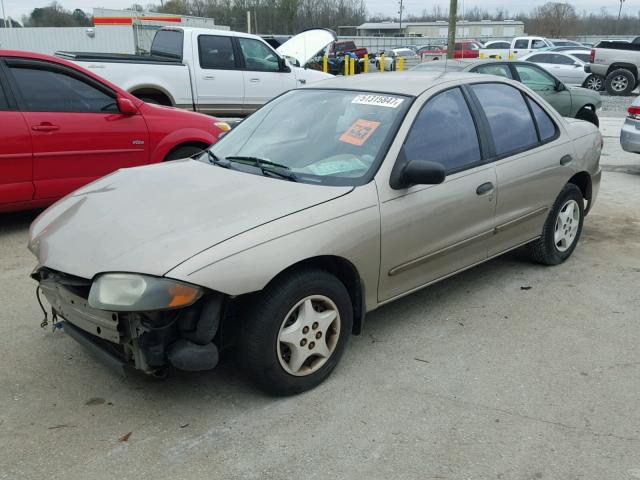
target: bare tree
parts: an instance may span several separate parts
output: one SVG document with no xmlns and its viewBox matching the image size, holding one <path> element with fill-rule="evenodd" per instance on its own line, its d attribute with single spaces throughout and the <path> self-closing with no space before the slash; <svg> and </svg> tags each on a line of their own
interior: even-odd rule
<svg viewBox="0 0 640 480">
<path fill-rule="evenodd" d="M 574 6 L 568 3 L 558 2 L 548 2 L 542 6 L 535 8 L 530 17 L 537 34 L 555 37 L 567 36 L 574 35 L 576 31 L 577 17 L 576 11 Z"/>
</svg>

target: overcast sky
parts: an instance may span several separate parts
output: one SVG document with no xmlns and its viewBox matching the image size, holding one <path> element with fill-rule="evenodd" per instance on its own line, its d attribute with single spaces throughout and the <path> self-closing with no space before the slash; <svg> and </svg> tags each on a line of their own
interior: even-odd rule
<svg viewBox="0 0 640 480">
<path fill-rule="evenodd" d="M 458 0 L 460 14 L 464 7 L 468 8 L 478 6 L 492 11 L 497 7 L 507 8 L 510 12 L 515 13 L 522 11 L 527 11 L 536 6 L 544 4 L 546 0 Z M 70 9 L 80 8 L 91 14 L 93 7 L 101 6 L 107 8 L 125 8 L 134 3 L 146 4 L 152 2 L 128 0 L 98 0 L 94 3 L 87 4 L 87 0 L 58 0 L 64 7 Z M 0 0 L 4 2 L 7 16 L 20 19 L 23 14 L 28 14 L 33 8 L 45 6 L 50 3 L 50 0 Z M 602 6 L 607 7 L 610 12 L 616 13 L 619 5 L 619 0 L 576 0 L 572 2 L 580 13 L 583 10 L 598 12 Z M 439 5 L 443 8 L 448 8 L 449 2 L 445 0 L 436 1 L 424 0 L 404 0 L 405 14 L 419 14 L 424 9 L 431 10 L 434 5 Z M 381 13 L 388 15 L 393 15 L 397 12 L 398 4 L 396 0 L 365 0 L 370 14 Z M 625 12 L 636 14 L 640 9 L 640 0 L 626 0 L 623 8 Z"/>
</svg>

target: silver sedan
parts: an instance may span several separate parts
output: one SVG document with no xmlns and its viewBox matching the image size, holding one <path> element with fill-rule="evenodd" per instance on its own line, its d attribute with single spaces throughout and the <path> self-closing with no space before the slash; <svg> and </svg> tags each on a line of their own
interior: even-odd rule
<svg viewBox="0 0 640 480">
<path fill-rule="evenodd" d="M 600 182 L 601 135 L 591 123 L 561 118 L 542 98 L 520 83 L 495 76 L 438 72 L 434 74 L 378 74 L 336 79 L 284 94 L 262 108 L 198 158 L 118 171 L 78 190 L 45 211 L 31 226 L 29 247 L 39 261 L 32 275 L 66 332 L 116 369 L 133 368 L 155 375 L 170 367 L 185 370 L 207 370 L 214 366 L 231 345 L 245 371 L 266 391 L 283 395 L 304 391 L 321 383 L 337 365 L 350 335 L 362 332 L 366 312 L 524 244 L 534 261 L 547 265 L 561 265 L 577 247 L 585 216 L 595 202 Z"/>
<path fill-rule="evenodd" d="M 640 97 L 637 97 L 628 109 L 627 116 L 621 131 L 620 140 L 623 150 L 633 153 L 640 153 Z"/>
</svg>

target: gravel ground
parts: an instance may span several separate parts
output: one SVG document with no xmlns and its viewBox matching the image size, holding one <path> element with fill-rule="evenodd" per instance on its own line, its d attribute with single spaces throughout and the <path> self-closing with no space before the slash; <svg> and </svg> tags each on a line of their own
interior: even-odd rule
<svg viewBox="0 0 640 480">
<path fill-rule="evenodd" d="M 625 117 L 626 115 L 627 109 L 636 97 L 635 94 L 639 93 L 638 91 L 634 91 L 634 96 L 612 96 L 605 92 L 601 92 L 602 102 L 602 110 L 599 115 L 602 117 Z"/>
</svg>

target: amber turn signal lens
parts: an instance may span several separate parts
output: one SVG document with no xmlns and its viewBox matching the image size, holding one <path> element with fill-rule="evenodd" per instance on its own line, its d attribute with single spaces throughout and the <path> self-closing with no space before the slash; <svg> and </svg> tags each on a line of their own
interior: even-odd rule
<svg viewBox="0 0 640 480">
<path fill-rule="evenodd" d="M 214 126 L 215 126 L 224 132 L 227 132 L 231 130 L 231 129 L 230 125 L 226 122 L 214 122 Z"/>
<path fill-rule="evenodd" d="M 169 292 L 171 299 L 168 306 L 172 308 L 179 307 L 184 305 L 188 305 L 194 302 L 199 294 L 199 289 L 185 285 L 175 284 L 177 285 L 173 285 L 169 288 Z"/>
</svg>

